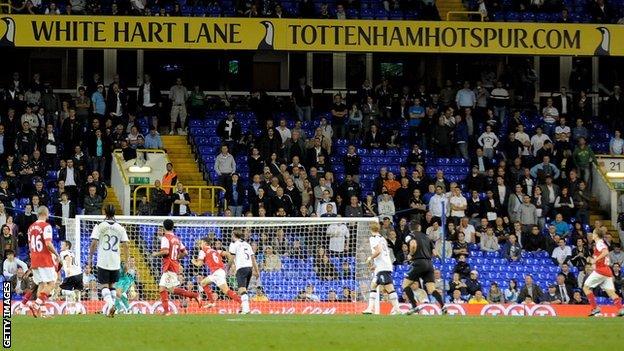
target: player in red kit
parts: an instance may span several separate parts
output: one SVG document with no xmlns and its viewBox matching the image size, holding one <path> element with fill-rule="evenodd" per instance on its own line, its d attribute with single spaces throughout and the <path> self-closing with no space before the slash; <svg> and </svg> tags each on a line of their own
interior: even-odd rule
<svg viewBox="0 0 624 351">
<path fill-rule="evenodd" d="M 34 283 L 38 286 L 37 293 L 37 297 L 34 302 L 28 301 L 27 303 L 35 318 L 40 316 L 40 308 L 45 302 L 54 288 L 57 277 L 57 263 L 60 259 L 52 243 L 52 227 L 47 221 L 49 217 L 49 212 L 46 206 L 41 206 L 38 210 L 38 220 L 31 225 L 28 229 L 28 239 L 32 273 Z"/>
<path fill-rule="evenodd" d="M 589 316 L 595 316 L 600 314 L 600 309 L 597 305 L 595 297 L 593 293 L 593 289 L 598 286 L 602 288 L 612 300 L 614 305 L 619 308 L 618 316 L 624 316 L 624 309 L 620 297 L 616 294 L 613 279 L 613 273 L 610 267 L 609 256 L 609 250 L 603 239 L 604 232 L 600 229 L 593 232 L 594 247 L 593 252 L 594 271 L 589 275 L 585 281 L 583 289 L 592 308 Z"/>
<path fill-rule="evenodd" d="M 193 299 L 201 306 L 200 295 L 196 292 L 192 292 L 178 287 L 180 283 L 178 276 L 181 270 L 181 266 L 179 260 L 187 255 L 187 251 L 185 247 L 173 231 L 174 225 L 172 220 L 168 219 L 163 222 L 164 233 L 161 237 L 160 251 L 152 253 L 153 257 L 163 257 L 163 272 L 159 284 L 159 288 L 161 300 L 165 315 L 170 315 L 169 306 L 169 293 L 171 293 Z"/>
<path fill-rule="evenodd" d="M 231 255 L 227 251 L 216 250 L 212 248 L 207 239 L 201 239 L 197 241 L 197 245 L 200 250 L 197 258 L 192 260 L 193 264 L 198 267 L 205 265 L 209 270 L 210 275 L 199 282 L 207 296 L 208 302 L 204 307 L 215 307 L 212 289 L 210 288 L 210 284 L 213 283 L 225 294 L 231 299 L 241 304 L 241 297 L 227 286 L 225 267 L 222 257 L 230 259 Z"/>
</svg>

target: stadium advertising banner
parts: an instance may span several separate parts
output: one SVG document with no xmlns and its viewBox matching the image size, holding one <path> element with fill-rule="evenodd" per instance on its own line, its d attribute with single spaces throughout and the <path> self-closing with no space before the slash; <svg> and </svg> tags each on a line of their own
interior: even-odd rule
<svg viewBox="0 0 624 351">
<path fill-rule="evenodd" d="M 67 16 L 33 15 L 7 15 L 0 18 L 0 46 L 29 47 L 155 49 L 190 49 L 316 51 L 445 53 L 473 53 L 537 55 L 624 56 L 624 26 L 609 25 L 528 23 L 393 21 L 353 20 L 324 20 L 182 17 Z"/>
<path fill-rule="evenodd" d="M 452 316 L 490 316 L 495 317 L 504 316 L 561 317 L 586 317 L 590 310 L 590 305 L 559 305 L 489 304 L 485 305 L 459 304 L 447 304 L 448 314 Z M 361 311 L 366 307 L 367 303 L 295 302 L 251 302 L 251 314 L 323 314 L 327 315 L 352 314 L 354 310 Z M 51 315 L 66 314 L 86 314 L 103 313 L 104 301 L 87 301 L 70 305 L 62 301 L 47 301 L 43 307 L 43 313 Z M 170 301 L 171 312 L 175 314 L 236 314 L 238 310 L 238 305 L 230 302 L 219 302 L 216 307 L 209 309 L 198 308 L 193 302 L 190 306 L 184 306 Z M 134 314 L 162 314 L 163 310 L 160 301 L 132 301 L 129 313 Z M 436 305 L 424 303 L 421 307 L 420 315 L 441 315 L 441 309 Z M 30 313 L 28 308 L 19 302 L 13 302 L 12 307 L 12 315 L 26 315 Z M 618 311 L 615 306 L 602 306 L 602 317 L 615 317 Z M 389 314 L 392 306 L 388 303 L 381 303 L 381 314 Z M 401 304 L 401 309 L 406 312 L 409 308 L 408 304 Z"/>
</svg>

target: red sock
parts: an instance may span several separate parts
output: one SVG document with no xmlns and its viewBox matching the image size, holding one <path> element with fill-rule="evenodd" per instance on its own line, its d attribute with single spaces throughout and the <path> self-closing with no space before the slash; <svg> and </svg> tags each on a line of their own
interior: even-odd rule
<svg viewBox="0 0 624 351">
<path fill-rule="evenodd" d="M 237 294 L 233 290 L 229 290 L 227 294 L 228 297 L 233 300 L 239 303 L 241 303 L 242 302 L 240 296 Z"/>
<path fill-rule="evenodd" d="M 213 292 L 209 285 L 205 285 L 204 287 L 203 285 L 203 290 L 207 297 L 207 300 L 212 303 L 213 301 L 214 303 Z"/>
<path fill-rule="evenodd" d="M 169 306 L 168 302 L 169 298 L 168 293 L 165 289 L 164 291 L 160 291 L 161 302 L 163 309 L 165 313 L 169 312 Z"/>
<path fill-rule="evenodd" d="M 596 308 L 597 306 L 596 300 L 594 294 L 591 292 L 587 294 L 587 298 L 592 308 Z"/>
<path fill-rule="evenodd" d="M 183 289 L 179 288 L 175 288 L 173 291 L 174 294 L 182 296 L 189 298 L 196 298 L 198 297 L 198 293 L 197 292 L 193 292 Z"/>
<path fill-rule="evenodd" d="M 619 309 L 623 308 L 622 307 L 622 301 L 620 297 L 616 297 L 613 301 L 613 305 L 617 307 Z"/>
<path fill-rule="evenodd" d="M 32 291 L 26 291 L 23 296 L 21 304 L 22 303 L 23 305 L 27 305 L 27 304 L 32 296 Z"/>
</svg>

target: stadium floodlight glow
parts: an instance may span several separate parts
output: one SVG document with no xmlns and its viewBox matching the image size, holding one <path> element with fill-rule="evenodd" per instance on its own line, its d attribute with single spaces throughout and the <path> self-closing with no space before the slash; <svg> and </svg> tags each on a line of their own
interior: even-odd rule
<svg viewBox="0 0 624 351">
<path fill-rule="evenodd" d="M 129 172 L 134 173 L 147 173 L 151 172 L 151 167 L 147 166 L 139 166 L 135 165 L 129 167 Z"/>
<path fill-rule="evenodd" d="M 606 174 L 607 178 L 624 178 L 624 172 L 607 172 Z"/>
</svg>

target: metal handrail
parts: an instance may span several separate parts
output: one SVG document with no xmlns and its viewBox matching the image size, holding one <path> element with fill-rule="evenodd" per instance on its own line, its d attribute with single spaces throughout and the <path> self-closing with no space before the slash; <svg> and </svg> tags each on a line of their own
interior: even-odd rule
<svg viewBox="0 0 624 351">
<path fill-rule="evenodd" d="M 209 198 L 213 199 L 213 208 L 217 206 L 217 192 L 221 192 L 225 193 L 226 189 L 220 186 L 215 186 L 193 185 L 188 186 L 184 185 L 183 187 L 188 193 L 188 190 L 198 190 L 199 195 L 198 199 L 199 207 L 200 209 L 203 202 L 202 195 L 202 190 L 208 190 L 210 193 Z M 137 199 L 139 191 L 145 189 L 148 201 L 150 200 L 150 196 L 151 190 L 157 188 L 153 185 L 140 185 L 135 188 L 133 192 L 133 213 L 136 214 L 137 206 Z M 162 189 L 173 189 L 177 188 L 177 186 L 161 186 Z M 227 203 L 225 205 L 227 208 Z"/>
<path fill-rule="evenodd" d="M 451 14 L 452 15 L 476 15 L 480 16 L 482 23 L 484 20 L 484 15 L 482 12 L 478 11 L 448 11 L 446 16 L 446 20 L 449 21 L 450 21 Z"/>
</svg>

